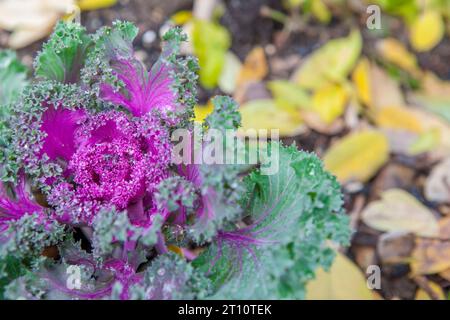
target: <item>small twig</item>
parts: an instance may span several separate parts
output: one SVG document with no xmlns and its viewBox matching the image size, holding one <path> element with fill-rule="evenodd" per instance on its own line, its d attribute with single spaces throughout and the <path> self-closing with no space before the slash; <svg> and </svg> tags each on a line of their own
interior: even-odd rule
<svg viewBox="0 0 450 320">
<path fill-rule="evenodd" d="M 429 284 L 427 279 L 423 276 L 417 276 L 413 278 L 414 282 L 422 289 L 434 300 L 439 300 L 440 298 L 433 290 Z"/>
<path fill-rule="evenodd" d="M 359 195 L 355 197 L 353 209 L 350 214 L 350 226 L 352 229 L 356 229 L 361 217 L 361 213 L 366 201 L 365 197 L 363 195 Z"/>
<path fill-rule="evenodd" d="M 288 16 L 280 11 L 271 8 L 265 5 L 264 5 L 260 8 L 260 12 L 261 16 L 272 19 L 273 20 L 282 24 L 286 25 L 290 19 L 289 16 Z"/>
</svg>

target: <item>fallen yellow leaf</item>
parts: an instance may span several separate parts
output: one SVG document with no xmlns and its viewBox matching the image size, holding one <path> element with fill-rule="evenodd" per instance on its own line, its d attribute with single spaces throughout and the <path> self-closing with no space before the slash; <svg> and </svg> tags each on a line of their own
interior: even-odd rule
<svg viewBox="0 0 450 320">
<path fill-rule="evenodd" d="M 195 116 L 194 120 L 197 122 L 202 123 L 204 123 L 203 122 L 209 114 L 213 112 L 214 108 L 213 104 L 209 102 L 206 106 L 199 105 L 195 106 L 194 110 Z"/>
<path fill-rule="evenodd" d="M 183 25 L 187 23 L 193 19 L 193 16 L 192 11 L 186 10 L 182 10 L 177 12 L 170 17 L 170 20 L 176 25 Z"/>
<path fill-rule="evenodd" d="M 432 128 L 428 130 L 421 133 L 415 142 L 409 146 L 408 150 L 408 154 L 415 156 L 426 152 L 431 151 L 438 147 L 442 139 L 440 130 L 437 128 Z"/>
<path fill-rule="evenodd" d="M 374 300 L 373 292 L 368 288 L 365 277 L 361 272 L 356 265 L 343 255 L 338 253 L 329 271 L 328 272 L 321 269 L 317 270 L 315 279 L 311 280 L 307 285 L 306 290 L 307 294 L 305 299 L 309 300 Z"/>
<path fill-rule="evenodd" d="M 8 40 L 8 46 L 14 49 L 20 49 L 50 34 L 56 22 L 67 14 L 73 13 L 76 9 L 75 0 L 5 0 L 0 2 L 0 28 L 12 32 Z"/>
<path fill-rule="evenodd" d="M 321 22 L 327 24 L 329 23 L 332 17 L 332 14 L 328 8 L 322 1 L 323 0 L 316 0 L 311 2 L 311 11 L 316 18 Z"/>
<path fill-rule="evenodd" d="M 288 108 L 302 110 L 311 108 L 312 103 L 309 94 L 305 90 L 294 83 L 286 80 L 277 80 L 268 82 L 267 86 L 271 93 L 277 104 Z"/>
<path fill-rule="evenodd" d="M 450 242 L 431 239 L 424 239 L 418 238 L 416 241 L 416 246 L 413 252 L 411 264 L 411 269 L 412 275 L 422 275 L 439 273 L 445 271 L 450 268 Z"/>
<path fill-rule="evenodd" d="M 445 27 L 443 19 L 440 13 L 436 11 L 432 10 L 426 10 L 423 14 L 419 15 L 413 23 L 410 30 L 410 40 L 411 44 L 415 50 L 419 52 L 423 52 L 428 51 L 432 49 L 440 42 L 444 35 L 445 31 Z"/>
<path fill-rule="evenodd" d="M 313 90 L 321 87 L 330 82 L 340 82 L 344 80 L 353 68 L 361 52 L 362 44 L 362 39 L 358 30 L 353 30 L 348 37 L 331 40 L 311 55 L 306 60 L 295 73 L 294 79 L 298 84 L 304 88 Z"/>
<path fill-rule="evenodd" d="M 253 100 L 241 106 L 240 111 L 242 118 L 242 126 L 239 131 L 244 134 L 248 130 L 254 130 L 265 129 L 269 130 L 278 128 L 280 136 L 293 136 L 302 132 L 303 130 L 303 122 L 299 113 L 297 112 L 291 112 L 279 107 L 274 100 L 266 99 L 264 100 Z"/>
<path fill-rule="evenodd" d="M 89 10 L 95 10 L 110 7 L 116 4 L 118 0 L 78 0 L 77 5 L 78 3 L 79 8 L 84 11 Z"/>
<path fill-rule="evenodd" d="M 418 64 L 417 59 L 414 54 L 408 51 L 406 47 L 399 41 L 393 38 L 387 38 L 382 40 L 378 41 L 376 47 L 381 56 L 388 61 L 398 66 L 413 75 L 418 76 L 420 75 L 420 70 Z"/>
<path fill-rule="evenodd" d="M 263 47 L 256 47 L 251 50 L 245 60 L 242 68 L 239 74 L 237 82 L 238 86 L 243 84 L 247 82 L 259 81 L 265 78 L 268 73 L 268 66 Z"/>
<path fill-rule="evenodd" d="M 331 124 L 332 122 L 343 114 L 348 100 L 348 95 L 346 90 L 340 85 L 329 84 L 321 88 L 316 91 L 313 96 L 313 110 L 321 117 L 322 121 L 326 124 Z"/>
<path fill-rule="evenodd" d="M 362 103 L 370 107 L 372 104 L 372 87 L 370 73 L 370 67 L 371 69 L 370 63 L 367 58 L 364 57 L 359 61 L 352 74 L 352 79 L 357 91 L 358 96 Z"/>
<path fill-rule="evenodd" d="M 385 106 L 375 113 L 375 123 L 380 127 L 392 129 L 403 130 L 410 131 L 416 133 L 421 133 L 423 130 L 420 119 L 415 116 L 415 114 L 411 113 L 409 109 L 405 107 L 391 106 Z"/>
<path fill-rule="evenodd" d="M 425 237 L 437 237 L 439 234 L 439 227 L 438 222 L 431 211 L 421 203 L 414 197 L 407 192 L 399 189 L 389 189 L 381 194 L 381 200 L 372 202 L 362 211 L 362 221 L 373 229 L 390 232 L 393 231 L 407 231 Z"/>
<path fill-rule="evenodd" d="M 364 182 L 371 178 L 388 159 L 389 155 L 389 150 L 387 138 L 381 133 L 370 129 L 352 133 L 334 143 L 324 156 L 324 163 L 327 169 L 331 171 L 342 182 L 347 182 L 353 180 Z"/>
</svg>

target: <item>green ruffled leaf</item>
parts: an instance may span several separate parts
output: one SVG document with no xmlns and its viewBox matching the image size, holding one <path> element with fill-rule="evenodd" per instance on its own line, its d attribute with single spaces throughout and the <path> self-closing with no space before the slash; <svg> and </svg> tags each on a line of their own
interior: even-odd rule
<svg viewBox="0 0 450 320">
<path fill-rule="evenodd" d="M 0 51 L 0 106 L 4 106 L 14 102 L 17 98 L 27 83 L 26 79 L 28 70 L 17 58 L 16 54 L 13 51 L 8 50 L 4 51 Z M 1 107 L 0 111 L 0 115 L 4 116 L 6 111 L 5 107 Z"/>
<path fill-rule="evenodd" d="M 135 286 L 131 290 L 132 299 L 181 300 L 201 299 L 206 297 L 209 293 L 210 289 L 210 281 L 202 274 L 197 271 L 185 260 L 179 256 L 173 253 L 169 253 L 158 257 L 151 264 L 149 268 L 145 271 L 143 280 L 140 285 Z"/>
<path fill-rule="evenodd" d="M 90 36 L 86 34 L 86 29 L 78 24 L 74 23 L 59 22 L 56 26 L 50 40 L 43 45 L 43 49 L 36 58 L 35 65 L 35 75 L 38 77 L 65 83 L 76 83 L 79 79 L 80 70 L 84 65 L 87 52 L 92 43 Z"/>
<path fill-rule="evenodd" d="M 238 110 L 238 106 L 236 102 L 231 98 L 227 96 L 217 96 L 213 98 L 212 102 L 214 106 L 213 112 L 205 119 L 205 123 L 207 127 L 219 130 L 234 130 L 238 129 L 241 125 L 241 116 Z"/>
<path fill-rule="evenodd" d="M 249 216 L 252 222 L 248 227 L 223 231 L 205 252 L 193 262 L 196 267 L 208 273 L 216 291 L 212 298 L 260 299 L 303 298 L 305 283 L 312 278 L 317 267 L 330 265 L 334 256 L 333 250 L 328 247 L 328 241 L 344 244 L 348 242 L 349 232 L 347 216 L 343 215 L 341 190 L 335 178 L 325 171 L 319 159 L 311 154 L 297 151 L 295 146 L 286 148 L 275 142 L 271 144 L 272 152 L 279 147 L 279 172 L 269 176 L 256 171 L 246 179 Z"/>
</svg>

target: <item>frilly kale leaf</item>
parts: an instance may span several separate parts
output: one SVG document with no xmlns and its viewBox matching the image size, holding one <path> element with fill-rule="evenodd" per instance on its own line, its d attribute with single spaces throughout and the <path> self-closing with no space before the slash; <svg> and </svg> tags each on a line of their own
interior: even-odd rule
<svg viewBox="0 0 450 320">
<path fill-rule="evenodd" d="M 334 253 L 328 246 L 328 240 L 341 244 L 347 244 L 349 233 L 347 219 L 342 210 L 342 198 L 339 185 L 334 177 L 324 170 L 320 161 L 314 155 L 297 151 L 296 146 L 284 147 L 273 141 L 271 148 L 279 148 L 279 172 L 268 177 L 255 170 L 246 180 L 249 218 L 251 222 L 244 227 L 220 231 L 212 245 L 192 263 L 198 268 L 208 274 L 215 288 L 214 298 L 263 299 L 294 298 L 303 298 L 305 282 L 312 278 L 317 267 L 330 265 Z"/>
<path fill-rule="evenodd" d="M 27 80 L 26 80 L 28 69 L 17 58 L 15 53 L 9 50 L 4 51 L 0 51 L 0 107 L 1 105 L 0 114 L 3 118 L 6 106 L 14 102 L 18 97 L 20 93 L 27 84 Z"/>
<path fill-rule="evenodd" d="M 212 101 L 214 108 L 213 112 L 205 119 L 205 124 L 208 128 L 212 128 L 218 130 L 234 130 L 238 129 L 241 125 L 241 116 L 238 110 L 238 106 L 236 102 L 231 98 L 227 96 L 215 96 Z"/>
<path fill-rule="evenodd" d="M 15 298 L 32 298 L 24 293 L 30 291 L 24 289 L 25 282 L 39 282 L 31 270 L 37 270 L 40 262 L 43 258 L 42 254 L 46 248 L 57 244 L 63 240 L 65 236 L 65 231 L 63 226 L 56 222 L 44 221 L 36 214 L 27 214 L 18 220 L 10 222 L 8 229 L 0 235 L 0 297 L 4 294 L 8 299 Z"/>
<path fill-rule="evenodd" d="M 15 103 L 22 91 L 28 83 L 27 78 L 28 69 L 18 60 L 14 52 L 8 50 L 4 51 L 0 51 L 0 163 L 6 163 L 12 155 L 5 149 L 10 145 L 12 137 L 13 131 L 10 124 L 11 108 L 10 106 Z M 0 171 L 5 172 L 4 167 Z"/>
<path fill-rule="evenodd" d="M 56 244 L 64 238 L 64 226 L 54 221 L 43 221 L 41 217 L 35 213 L 33 214 L 27 214 L 15 221 L 11 221 L 7 230 L 2 234 L 0 239 L 3 242 L 0 248 L 0 256 L 6 256 L 11 255 L 21 259 L 38 257 L 46 247 Z"/>
<path fill-rule="evenodd" d="M 75 84 L 66 84 L 50 80 L 43 80 L 35 83 L 31 86 L 26 87 L 22 93 L 20 100 L 10 108 L 14 115 L 11 119 L 11 127 L 15 129 L 11 134 L 11 143 L 3 150 L 8 156 L 4 164 L 4 172 L 2 177 L 4 181 L 15 181 L 17 177 L 17 171 L 20 165 L 25 168 L 25 173 L 41 181 L 37 180 L 33 182 L 45 189 L 48 189 L 49 185 L 43 181 L 48 178 L 54 178 L 58 176 L 62 173 L 62 169 L 60 165 L 54 162 L 50 163 L 45 154 L 40 156 L 46 134 L 40 129 L 45 111 L 50 108 L 72 110 L 82 107 L 89 109 L 95 108 L 95 101 L 92 100 L 89 92 L 82 89 Z"/>
<path fill-rule="evenodd" d="M 108 210 L 104 209 L 96 217 L 93 224 L 94 232 L 92 242 L 94 249 L 94 256 L 100 263 L 107 258 L 112 256 L 115 248 L 119 249 L 123 252 L 134 250 L 137 245 L 142 245 L 139 250 L 146 251 L 142 246 L 149 247 L 153 246 L 157 241 L 157 234 L 161 226 L 161 216 L 155 215 L 151 225 L 144 228 L 132 225 L 129 220 L 126 212 L 119 212 L 115 209 Z"/>
<path fill-rule="evenodd" d="M 80 70 L 84 65 L 86 57 L 87 51 L 92 44 L 92 40 L 87 34 L 85 28 L 76 23 L 59 22 L 56 26 L 54 31 L 50 40 L 43 45 L 43 49 L 38 55 L 35 61 L 35 75 L 39 78 L 56 81 L 64 83 L 78 83 L 80 76 Z"/>
<path fill-rule="evenodd" d="M 187 262 L 183 258 L 173 253 L 160 256 L 154 260 L 149 268 L 145 270 L 143 282 L 131 289 L 131 295 L 132 299 L 175 300 L 181 300 L 201 299 L 207 297 L 210 292 L 210 281 L 201 273 L 196 270 Z"/>
<path fill-rule="evenodd" d="M 244 184 L 238 175 L 244 170 L 243 165 L 236 164 L 236 161 L 226 161 L 227 164 L 220 163 L 192 165 L 187 165 L 188 178 L 192 179 L 195 185 L 200 191 L 201 200 L 202 206 L 198 209 L 196 222 L 188 228 L 188 235 L 197 243 L 201 244 L 207 241 L 210 241 L 217 231 L 233 223 L 236 219 L 240 217 L 243 211 L 241 204 L 241 199 L 245 191 Z M 215 130 L 220 132 L 222 136 L 226 135 L 226 131 L 234 132 L 241 125 L 241 119 L 238 109 L 238 105 L 232 98 L 224 96 L 218 96 L 213 99 L 214 109 L 213 113 L 208 116 L 204 123 L 203 128 L 199 129 L 203 134 L 204 140 L 209 140 L 212 145 L 216 145 L 214 134 L 210 137 L 206 137 Z M 238 156 L 242 150 L 241 145 L 236 137 L 233 137 L 235 143 L 231 143 L 225 139 L 223 141 L 223 155 L 226 157 L 230 154 Z M 202 146 L 203 158 L 209 152 L 207 145 L 210 143 L 206 143 Z"/>
<path fill-rule="evenodd" d="M 34 79 L 31 86 L 25 86 L 26 69 L 17 62 L 12 53 L 0 53 L 0 100 L 0 104 L 7 104 L 0 115 L 0 167 L 4 181 L 15 181 L 20 171 L 41 197 L 43 207 L 25 214 L 2 228 L 0 235 L 0 291 L 6 298 L 49 299 L 69 298 L 92 299 L 115 298 L 127 299 L 280 298 L 303 298 L 305 283 L 312 278 L 317 267 L 330 265 L 334 254 L 328 243 L 346 244 L 349 236 L 347 217 L 343 214 L 340 187 L 335 178 L 324 170 L 319 159 L 313 155 L 273 142 L 269 144 L 270 160 L 278 153 L 278 171 L 270 176 L 257 169 L 242 180 L 242 175 L 249 167 L 232 162 L 207 164 L 200 162 L 170 166 L 157 183 L 157 189 L 138 196 L 149 219 L 138 223 L 131 218 L 135 206 L 134 198 L 120 211 L 108 203 L 100 208 L 86 225 L 82 219 L 66 221 L 66 214 L 83 210 L 81 205 L 90 206 L 91 202 L 72 197 L 77 191 L 71 167 L 79 132 L 88 116 L 110 109 L 123 111 L 131 118 L 155 117 L 158 128 L 169 133 L 177 128 L 187 129 L 188 134 L 195 132 L 193 109 L 196 104 L 197 60 L 191 57 L 180 57 L 180 44 L 187 39 L 180 28 L 171 29 L 164 37 L 162 54 L 149 71 L 135 58 L 132 42 L 139 32 L 133 24 L 119 21 L 91 36 L 80 25 L 61 22 L 36 59 Z M 242 122 L 236 102 L 226 96 L 213 99 L 215 109 L 198 131 L 203 139 L 215 130 L 221 133 L 235 132 Z M 234 144 L 223 144 L 226 157 L 230 151 L 238 157 L 247 146 L 236 139 Z M 78 267 L 82 288 L 71 289 L 69 284 L 73 267 Z M 75 230 L 83 232 L 83 249 L 74 239 Z M 145 142 L 145 148 L 161 148 L 161 141 Z M 202 139 L 203 153 L 213 152 Z M 50 248 L 56 251 L 53 256 L 45 253 Z M 218 70 L 216 64 L 206 73 Z M 197 250 L 203 250 L 202 254 L 195 259 Z"/>
</svg>

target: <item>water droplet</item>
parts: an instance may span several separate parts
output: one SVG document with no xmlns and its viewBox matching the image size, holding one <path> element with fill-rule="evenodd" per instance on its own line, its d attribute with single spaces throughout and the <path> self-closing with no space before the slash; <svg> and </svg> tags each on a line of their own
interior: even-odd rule
<svg viewBox="0 0 450 320">
<path fill-rule="evenodd" d="M 165 273 L 165 269 L 161 268 L 159 269 L 158 269 L 157 273 L 159 276 L 163 276 Z"/>
</svg>

